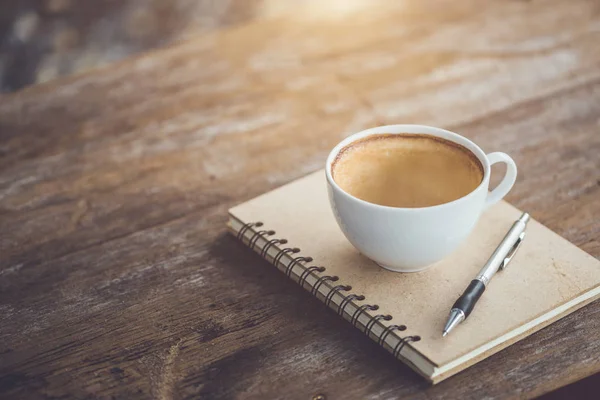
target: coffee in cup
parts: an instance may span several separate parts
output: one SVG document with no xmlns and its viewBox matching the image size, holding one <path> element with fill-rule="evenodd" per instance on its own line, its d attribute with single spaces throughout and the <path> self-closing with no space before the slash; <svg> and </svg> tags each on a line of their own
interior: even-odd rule
<svg viewBox="0 0 600 400">
<path fill-rule="evenodd" d="M 456 200 L 473 191 L 483 181 L 483 167 L 475 155 L 460 144 L 441 138 L 429 135 L 401 134 L 381 134 L 367 137 L 352 143 L 342 149 L 338 154 L 332 166 L 332 175 L 335 182 L 345 191 L 351 195 L 365 201 L 384 206 L 413 208 L 434 206 Z"/>
</svg>

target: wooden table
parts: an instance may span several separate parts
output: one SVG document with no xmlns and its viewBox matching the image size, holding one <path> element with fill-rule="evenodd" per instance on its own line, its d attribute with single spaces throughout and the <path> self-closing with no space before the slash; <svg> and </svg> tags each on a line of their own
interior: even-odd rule
<svg viewBox="0 0 600 400">
<path fill-rule="evenodd" d="M 329 399 L 454 398 L 508 398 L 536 396 L 600 371 L 600 303 L 596 302 L 433 388 L 328 310 L 226 233 L 227 208 L 322 167 L 328 150 L 343 137 L 366 127 L 390 123 L 421 123 L 449 128 L 470 137 L 488 151 L 503 150 L 514 157 L 520 169 L 519 180 L 507 199 L 595 257 L 600 257 L 600 3 L 593 1 L 411 1 L 385 2 L 359 0 L 301 7 L 292 18 L 265 18 L 219 31 L 100 70 L 35 87 L 0 98 L 0 398 L 188 398 L 309 399 L 321 393 Z"/>
</svg>

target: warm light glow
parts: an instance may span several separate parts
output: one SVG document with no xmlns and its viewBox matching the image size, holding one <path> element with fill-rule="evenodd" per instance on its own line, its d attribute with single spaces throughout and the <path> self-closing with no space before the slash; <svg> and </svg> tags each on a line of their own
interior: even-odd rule
<svg viewBox="0 0 600 400">
<path fill-rule="evenodd" d="M 299 0 L 295 1 L 265 0 L 262 6 L 262 15 L 267 18 L 274 17 L 289 17 L 303 19 L 328 19 L 333 20 L 346 18 L 351 15 L 376 5 L 377 1 L 369 0 Z"/>
</svg>

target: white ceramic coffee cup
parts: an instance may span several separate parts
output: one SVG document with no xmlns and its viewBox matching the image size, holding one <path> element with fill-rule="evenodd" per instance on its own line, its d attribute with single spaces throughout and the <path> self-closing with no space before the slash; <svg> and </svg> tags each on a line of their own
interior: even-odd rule
<svg viewBox="0 0 600 400">
<path fill-rule="evenodd" d="M 476 144 L 464 137 L 452 132 L 438 128 L 420 125 L 389 125 L 365 130 L 348 137 L 337 145 L 329 154 L 326 165 L 326 173 L 330 203 L 339 226 L 347 238 L 360 252 L 386 269 L 401 272 L 414 272 L 422 270 L 445 257 L 457 248 L 470 234 L 482 212 L 488 207 L 502 199 L 511 189 L 517 177 L 517 168 L 513 160 L 505 153 L 497 152 L 486 154 Z M 484 171 L 482 182 L 475 190 L 457 200 L 434 206 L 418 208 L 402 208 L 377 205 L 357 198 L 347 193 L 337 185 L 332 176 L 332 166 L 339 152 L 353 142 L 372 135 L 385 134 L 404 134 L 402 133 L 428 135 L 442 138 L 460 144 L 470 151 L 479 159 Z M 501 162 L 507 166 L 506 174 L 498 186 L 488 193 L 491 165 Z"/>
</svg>

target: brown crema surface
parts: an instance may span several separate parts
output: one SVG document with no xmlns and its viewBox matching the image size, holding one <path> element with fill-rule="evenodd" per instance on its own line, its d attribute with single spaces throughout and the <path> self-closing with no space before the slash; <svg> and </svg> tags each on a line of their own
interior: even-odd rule
<svg viewBox="0 0 600 400">
<path fill-rule="evenodd" d="M 372 136 L 355 142 L 342 149 L 333 164 L 332 172 L 335 182 L 346 192 L 360 199 L 373 203 L 386 206 L 412 208 L 433 206 L 453 201 L 462 197 L 476 189 L 483 179 L 483 169 L 480 162 L 472 152 L 460 145 L 450 141 L 429 135 L 401 134 L 382 134 Z"/>
</svg>

